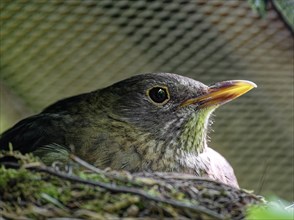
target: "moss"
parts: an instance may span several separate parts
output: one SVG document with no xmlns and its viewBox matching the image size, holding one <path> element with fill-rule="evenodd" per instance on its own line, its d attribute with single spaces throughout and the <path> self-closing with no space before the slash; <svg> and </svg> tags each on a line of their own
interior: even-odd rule
<svg viewBox="0 0 294 220">
<path fill-rule="evenodd" d="M 116 189 L 122 187 L 136 191 L 144 192 L 148 197 L 142 197 L 135 193 L 128 193 L 117 190 L 114 192 L 105 188 L 97 187 L 57 176 L 34 168 L 39 167 L 48 168 L 31 155 L 22 155 L 16 152 L 4 152 L 0 154 L 0 163 L 5 164 L 5 161 L 12 161 L 19 165 L 19 168 L 8 168 L 3 165 L 0 168 L 0 215 L 10 219 L 18 218 L 26 218 L 43 219 L 59 217 L 66 217 L 99 219 L 123 217 L 170 217 L 177 218 L 186 217 L 202 219 L 208 214 L 201 211 L 182 208 L 174 204 L 185 204 L 197 208 L 198 206 L 208 210 L 221 218 L 225 216 L 231 219 L 244 216 L 246 204 L 255 204 L 261 202 L 257 197 L 246 192 L 232 188 L 228 186 L 213 182 L 207 181 L 184 178 L 184 180 L 173 180 L 170 178 L 165 179 L 164 174 L 157 175 L 131 174 L 127 172 L 109 171 L 104 171 L 100 173 L 96 173 L 81 167 L 76 164 L 71 174 L 62 172 L 66 176 L 72 176 L 83 180 L 105 184 Z M 154 198 L 171 201 L 171 203 L 159 202 L 149 198 Z M 57 169 L 55 172 L 60 173 Z M 181 183 L 185 180 L 185 184 Z"/>
</svg>

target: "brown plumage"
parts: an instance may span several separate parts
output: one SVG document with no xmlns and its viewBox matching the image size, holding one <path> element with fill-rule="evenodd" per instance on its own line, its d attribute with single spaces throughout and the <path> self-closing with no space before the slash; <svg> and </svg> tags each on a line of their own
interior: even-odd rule
<svg viewBox="0 0 294 220">
<path fill-rule="evenodd" d="M 66 160 L 68 153 L 73 150 L 76 155 L 98 167 L 103 168 L 110 167 L 114 169 L 125 169 L 131 171 L 168 171 L 189 173 L 214 179 L 236 187 L 238 184 L 232 168 L 222 156 L 207 146 L 206 137 L 210 114 L 217 107 L 243 94 L 253 88 L 256 84 L 246 81 L 227 81 L 208 86 L 192 79 L 174 74 L 164 73 L 138 75 L 117 83 L 109 87 L 62 100 L 46 108 L 42 112 L 21 121 L 1 135 L 0 142 L 1 149 L 7 150 L 10 142 L 15 150 L 19 150 L 24 153 L 31 152 L 40 157 L 44 162 L 49 164 L 57 160 Z"/>
</svg>

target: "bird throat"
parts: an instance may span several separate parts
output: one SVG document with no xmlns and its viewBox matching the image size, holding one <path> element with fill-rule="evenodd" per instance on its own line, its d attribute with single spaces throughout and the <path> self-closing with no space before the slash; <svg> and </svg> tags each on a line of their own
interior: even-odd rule
<svg viewBox="0 0 294 220">
<path fill-rule="evenodd" d="M 184 123 L 182 132 L 180 135 L 180 141 L 182 150 L 186 153 L 201 154 L 206 147 L 207 145 L 207 131 L 210 124 L 210 120 L 209 119 L 211 114 L 214 109 L 206 108 L 207 109 L 202 109 L 194 113 L 189 117 L 185 123 Z"/>
</svg>

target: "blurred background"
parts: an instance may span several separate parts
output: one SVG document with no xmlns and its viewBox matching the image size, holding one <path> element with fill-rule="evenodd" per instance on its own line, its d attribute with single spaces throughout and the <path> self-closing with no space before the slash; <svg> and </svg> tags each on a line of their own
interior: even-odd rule
<svg viewBox="0 0 294 220">
<path fill-rule="evenodd" d="M 1 90 L 0 109 L 0 133 L 19 120 L 37 112 L 58 99 L 104 87 L 134 74 L 150 72 L 172 72 L 188 76 L 207 84 L 229 79 L 244 79 L 254 81 L 259 87 L 240 98 L 218 109 L 215 113 L 213 130 L 210 134 L 212 147 L 225 156 L 234 167 L 241 187 L 254 190 L 263 195 L 273 194 L 293 202 L 294 181 L 293 152 L 293 43 L 294 2 L 290 0 L 215 0 L 165 1 L 89 0 L 79 1 L 75 0 L 57 1 L 1 0 L 1 39 L 0 86 Z"/>
</svg>

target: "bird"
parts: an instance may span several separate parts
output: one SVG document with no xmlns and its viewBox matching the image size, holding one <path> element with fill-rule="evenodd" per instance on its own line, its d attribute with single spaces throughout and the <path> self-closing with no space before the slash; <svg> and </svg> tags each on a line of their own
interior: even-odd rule
<svg viewBox="0 0 294 220">
<path fill-rule="evenodd" d="M 0 136 L 0 150 L 7 150 L 12 148 L 23 153 L 32 153 L 41 159 L 46 164 L 51 164 L 55 161 L 65 161 L 71 153 L 99 168 L 110 168 L 116 170 L 126 170 L 132 172 L 175 172 L 192 174 L 196 176 L 208 178 L 238 188 L 239 184 L 233 169 L 229 162 L 220 154 L 208 146 L 207 141 L 211 118 L 211 113 L 218 107 L 242 95 L 256 87 L 255 83 L 245 80 L 232 80 L 220 82 L 208 86 L 191 78 L 172 73 L 146 73 L 136 75 L 104 88 L 60 100 L 46 108 L 38 114 L 31 116 L 20 121 Z"/>
</svg>

